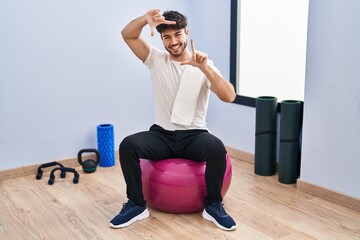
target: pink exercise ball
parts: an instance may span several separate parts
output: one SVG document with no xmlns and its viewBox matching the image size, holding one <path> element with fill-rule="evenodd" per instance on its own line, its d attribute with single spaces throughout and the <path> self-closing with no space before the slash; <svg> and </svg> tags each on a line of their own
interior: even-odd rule
<svg viewBox="0 0 360 240">
<path fill-rule="evenodd" d="M 144 159 L 140 159 L 142 174 L 143 193 L 149 207 L 161 211 L 171 213 L 193 213 L 202 211 L 204 207 L 204 200 L 207 194 L 205 179 L 205 174 L 206 162 L 196 162 L 181 158 L 172 158 L 159 161 L 152 161 Z M 227 153 L 226 158 L 226 169 L 221 194 L 224 197 L 231 183 L 232 171 L 232 167 L 230 158 Z"/>
</svg>

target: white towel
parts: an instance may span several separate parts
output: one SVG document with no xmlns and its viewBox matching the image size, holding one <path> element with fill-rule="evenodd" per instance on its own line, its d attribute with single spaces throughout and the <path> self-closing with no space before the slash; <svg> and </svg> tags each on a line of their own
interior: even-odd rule
<svg viewBox="0 0 360 240">
<path fill-rule="evenodd" d="M 204 74 L 199 68 L 191 66 L 192 65 L 187 65 L 182 76 L 178 92 L 176 96 L 172 111 L 171 118 L 172 123 L 178 124 L 186 126 L 190 126 L 193 120 L 196 108 L 197 102 L 201 88 L 205 79 Z"/>
</svg>

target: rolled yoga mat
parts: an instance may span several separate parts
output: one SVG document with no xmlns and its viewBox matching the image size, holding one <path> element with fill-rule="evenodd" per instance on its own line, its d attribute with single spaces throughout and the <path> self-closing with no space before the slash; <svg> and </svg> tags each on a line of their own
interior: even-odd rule
<svg viewBox="0 0 360 240">
<path fill-rule="evenodd" d="M 269 96 L 264 96 L 256 98 L 256 115 L 255 138 L 255 167 L 254 171 L 256 175 L 269 176 L 274 175 L 276 171 L 276 140 L 277 118 L 277 98 Z"/>
<path fill-rule="evenodd" d="M 300 136 L 302 124 L 303 107 L 303 103 L 301 101 L 291 100 L 285 100 L 281 102 L 280 121 L 280 135 L 279 158 L 279 167 L 278 172 L 279 178 L 279 182 L 286 184 L 291 184 L 295 183 L 300 174 L 300 153 L 301 155 L 300 146 Z"/>
<path fill-rule="evenodd" d="M 114 166 L 115 164 L 114 140 L 114 130 L 113 125 L 109 124 L 102 124 L 97 126 L 97 140 L 98 150 L 100 154 L 100 161 L 99 165 L 103 167 L 107 167 Z"/>
</svg>

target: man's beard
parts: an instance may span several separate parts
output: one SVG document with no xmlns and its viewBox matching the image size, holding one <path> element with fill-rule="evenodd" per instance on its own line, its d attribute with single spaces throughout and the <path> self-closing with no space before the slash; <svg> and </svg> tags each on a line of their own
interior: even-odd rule
<svg viewBox="0 0 360 240">
<path fill-rule="evenodd" d="M 172 52 L 173 50 L 166 47 L 165 48 L 170 54 L 171 55 L 175 57 L 180 57 L 184 52 L 187 46 L 187 42 L 184 42 L 184 44 L 181 44 L 179 47 L 179 48 L 181 51 L 177 53 L 174 53 Z"/>
</svg>

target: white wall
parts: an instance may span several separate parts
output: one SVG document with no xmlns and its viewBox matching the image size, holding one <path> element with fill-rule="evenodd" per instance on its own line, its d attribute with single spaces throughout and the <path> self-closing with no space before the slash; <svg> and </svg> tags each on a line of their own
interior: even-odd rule
<svg viewBox="0 0 360 240">
<path fill-rule="evenodd" d="M 152 93 L 147 69 L 130 51 L 121 38 L 120 31 L 129 21 L 151 8 L 157 7 L 163 10 L 175 9 L 186 13 L 190 21 L 190 33 L 195 40 L 198 49 L 208 52 L 226 78 L 228 78 L 229 66 L 230 1 L 225 1 L 220 4 L 215 0 L 198 0 L 193 2 L 173 0 L 162 0 L 154 1 L 138 0 L 127 2 L 111 0 L 105 1 L 62 1 L 58 0 L 46 1 L 37 0 L 29 2 L 21 0 L 8 1 L 0 0 L 0 150 L 1 154 L 0 169 L 6 169 L 74 157 L 81 148 L 96 147 L 96 125 L 103 123 L 114 123 L 116 147 L 124 137 L 132 133 L 148 128 L 153 122 Z M 252 153 L 254 144 L 254 109 L 233 104 L 225 104 L 212 95 L 208 119 L 210 129 L 225 141 L 226 145 L 247 151 Z M 144 36 L 152 43 L 162 48 L 161 42 L 156 35 L 153 39 L 144 32 Z M 213 18 L 217 14 L 221 14 L 221 18 Z M 217 5 L 218 13 L 212 8 Z M 214 28 L 209 32 L 208 27 Z"/>
<path fill-rule="evenodd" d="M 4 169 L 74 157 L 81 148 L 96 147 L 96 125 L 104 123 L 114 124 L 116 148 L 125 135 L 148 128 L 153 121 L 152 106 L 152 94 L 148 70 L 130 51 L 121 38 L 120 31 L 128 22 L 151 8 L 159 7 L 166 10 L 172 8 L 187 12 L 192 17 L 188 2 L 175 0 L 151 1 L 142 0 L 124 1 L 108 0 L 104 1 L 88 0 L 36 0 L 32 1 L 16 0 L 9 1 L 0 0 L 0 150 L 0 169 Z M 158 36 L 150 40 L 162 47 Z M 146 31 L 145 35 L 150 37 L 150 33 Z"/>
<path fill-rule="evenodd" d="M 302 162 L 301 173 L 302 180 L 343 193 L 360 198 L 360 157 L 359 153 L 360 141 L 360 31 L 360 0 L 318 0 L 310 2 L 308 34 L 305 94 Z"/>
</svg>

